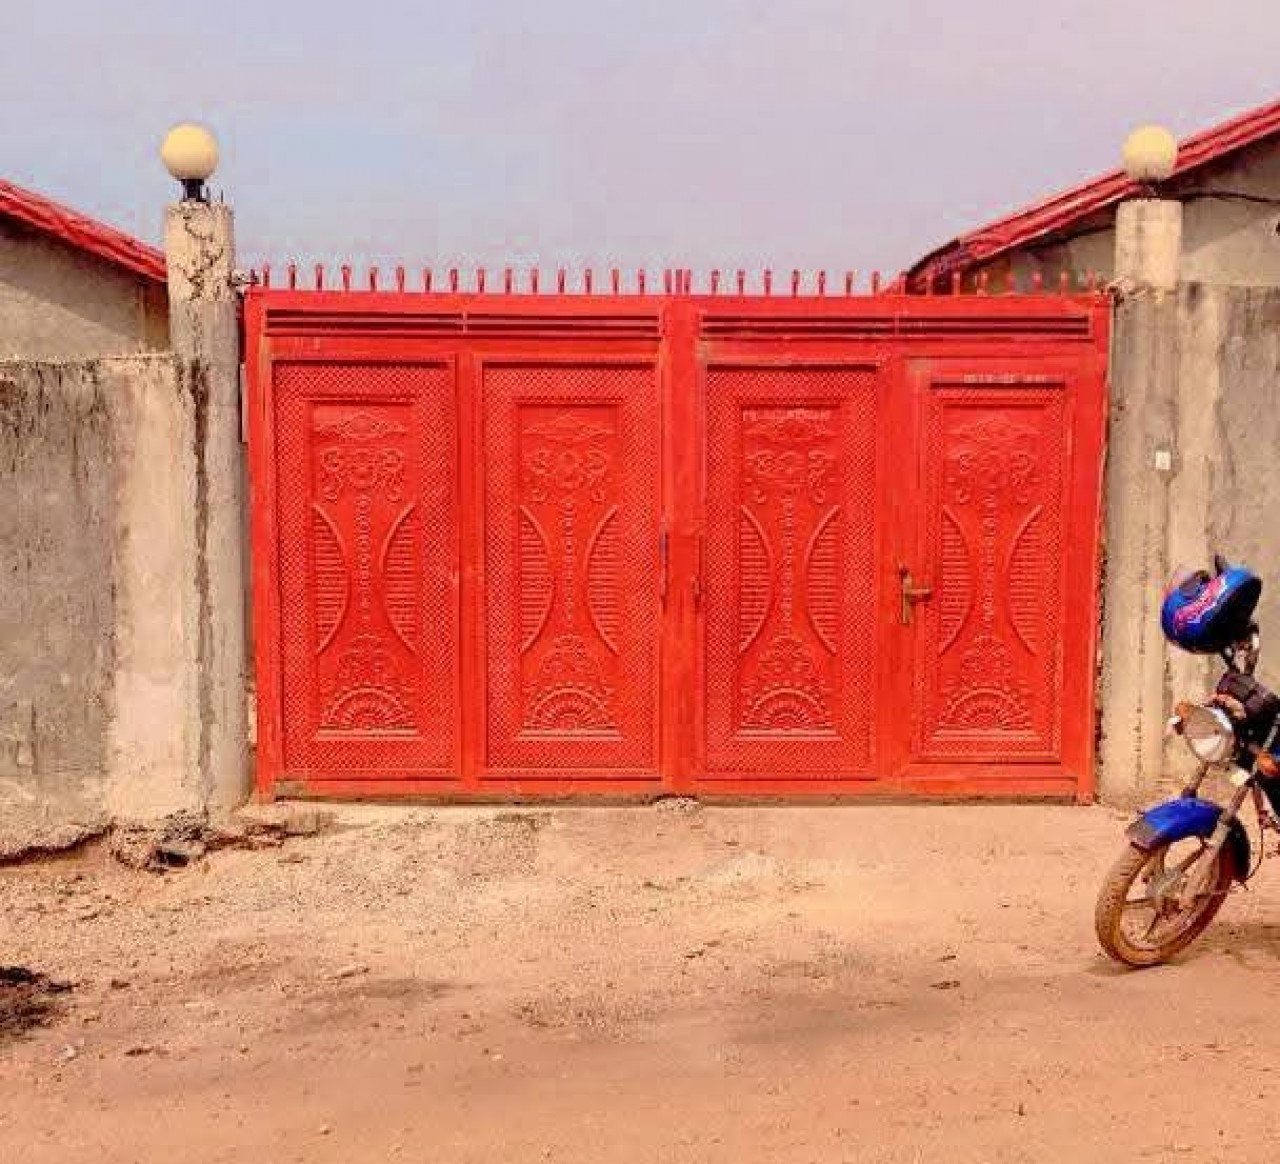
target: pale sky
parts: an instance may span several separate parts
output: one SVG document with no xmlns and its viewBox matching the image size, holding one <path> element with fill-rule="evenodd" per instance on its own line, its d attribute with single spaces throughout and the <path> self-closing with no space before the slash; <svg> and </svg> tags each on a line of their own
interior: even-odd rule
<svg viewBox="0 0 1280 1164">
<path fill-rule="evenodd" d="M 1114 165 L 1125 132 L 1138 121 L 1161 120 L 1182 135 L 1280 95 L 1280 0 L 562 0 L 345 0 L 0 0 L 0 173 L 154 242 L 171 185 L 154 152 L 170 122 L 194 117 L 217 130 L 225 157 L 215 183 L 235 205 L 242 258 L 423 263 L 663 266 L 898 269 L 956 233 Z"/>
</svg>

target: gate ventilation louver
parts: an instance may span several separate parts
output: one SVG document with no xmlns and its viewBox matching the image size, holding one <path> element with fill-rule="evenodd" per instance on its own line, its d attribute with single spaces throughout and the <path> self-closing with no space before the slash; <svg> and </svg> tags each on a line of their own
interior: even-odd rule
<svg viewBox="0 0 1280 1164">
<path fill-rule="evenodd" d="M 1028 314 L 1024 316 L 967 314 L 950 317 L 936 314 L 924 315 L 845 316 L 808 314 L 762 316 L 706 314 L 702 321 L 701 334 L 707 338 L 752 340 L 807 339 L 931 339 L 969 337 L 1011 338 L 1021 337 L 1088 340 L 1092 333 L 1090 317 L 1084 313 L 1078 316 Z"/>
<path fill-rule="evenodd" d="M 660 327 L 657 315 L 645 314 L 624 315 L 598 314 L 509 313 L 353 311 L 275 310 L 267 313 L 265 332 L 271 336 L 309 336 L 328 335 L 340 330 L 345 335 L 416 338 L 458 335 L 508 337 L 543 337 L 629 339 L 660 339 Z"/>
</svg>

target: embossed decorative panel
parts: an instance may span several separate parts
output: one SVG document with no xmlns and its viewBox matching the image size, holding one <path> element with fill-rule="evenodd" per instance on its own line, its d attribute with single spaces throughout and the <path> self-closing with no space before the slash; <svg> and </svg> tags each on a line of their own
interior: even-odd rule
<svg viewBox="0 0 1280 1164">
<path fill-rule="evenodd" d="M 934 382 L 926 402 L 923 463 L 925 507 L 923 518 L 924 555 L 933 574 L 933 600 L 915 607 L 913 752 L 918 758 L 984 761 L 1007 759 L 1054 761 L 1061 752 L 1064 475 L 1067 450 L 1064 385 L 1008 378 L 1000 387 L 984 388 L 957 381 Z"/>
<path fill-rule="evenodd" d="M 875 692 L 878 379 L 869 369 L 830 367 L 713 367 L 708 370 L 707 491 L 706 757 L 709 774 L 743 774 L 855 776 L 869 772 Z"/>
<path fill-rule="evenodd" d="M 456 770 L 458 740 L 457 668 L 458 663 L 455 421 L 451 374 L 445 366 L 298 363 L 278 365 L 275 376 L 278 430 L 277 472 L 281 488 L 279 519 L 285 716 L 284 757 L 287 770 L 350 774 Z"/>
<path fill-rule="evenodd" d="M 659 600 L 657 570 L 659 464 L 655 372 L 650 366 L 498 364 L 483 369 L 485 475 L 486 676 L 487 764 L 493 768 L 548 772 L 570 777 L 597 769 L 652 771 L 656 766 L 656 701 Z"/>
</svg>

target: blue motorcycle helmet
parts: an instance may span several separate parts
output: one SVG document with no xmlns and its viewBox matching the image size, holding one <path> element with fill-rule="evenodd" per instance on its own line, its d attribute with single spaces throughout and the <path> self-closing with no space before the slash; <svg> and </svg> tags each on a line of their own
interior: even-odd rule
<svg viewBox="0 0 1280 1164">
<path fill-rule="evenodd" d="M 1262 590 L 1262 580 L 1246 568 L 1231 565 L 1217 557 L 1214 572 L 1182 569 L 1176 572 L 1166 589 L 1161 611 L 1161 625 L 1166 638 L 1176 646 L 1194 654 L 1217 654 L 1245 642 L 1254 630 L 1253 618 Z"/>
</svg>

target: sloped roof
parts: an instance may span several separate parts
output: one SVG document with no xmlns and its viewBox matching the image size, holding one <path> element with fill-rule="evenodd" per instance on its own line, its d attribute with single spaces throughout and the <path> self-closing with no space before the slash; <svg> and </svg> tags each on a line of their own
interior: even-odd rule
<svg viewBox="0 0 1280 1164">
<path fill-rule="evenodd" d="M 166 283 L 166 264 L 163 252 L 125 233 L 80 214 L 52 200 L 6 181 L 0 179 L 0 219 L 10 219 L 60 240 L 68 245 L 129 271 L 147 281 L 162 284 Z"/>
<path fill-rule="evenodd" d="M 1064 230 L 1075 223 L 1138 192 L 1138 185 L 1117 169 L 952 240 L 921 258 L 907 273 L 913 282 L 927 278 L 941 278 L 965 271 L 1040 238 Z M 1179 146 L 1175 178 L 1217 161 L 1234 152 L 1280 133 L 1280 99 L 1183 140 Z"/>
</svg>

